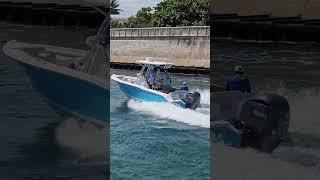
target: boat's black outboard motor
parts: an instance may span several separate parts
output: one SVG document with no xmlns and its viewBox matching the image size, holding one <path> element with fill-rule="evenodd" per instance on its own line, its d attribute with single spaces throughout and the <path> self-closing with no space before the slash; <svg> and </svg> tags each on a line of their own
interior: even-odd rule
<svg viewBox="0 0 320 180">
<path fill-rule="evenodd" d="M 201 96 L 199 92 L 195 91 L 190 91 L 192 92 L 188 92 L 185 96 L 184 101 L 186 103 L 186 107 L 194 110 L 195 109 L 200 106 L 200 104 Z"/>
<path fill-rule="evenodd" d="M 284 97 L 274 94 L 262 94 L 264 95 L 259 95 L 249 98 L 243 102 L 238 110 L 236 117 L 237 122 L 241 124 L 242 138 L 242 146 L 249 146 L 257 149 L 264 152 L 271 153 L 279 145 L 281 141 L 288 137 L 289 117 L 290 110 L 289 105 L 287 101 Z"/>
</svg>

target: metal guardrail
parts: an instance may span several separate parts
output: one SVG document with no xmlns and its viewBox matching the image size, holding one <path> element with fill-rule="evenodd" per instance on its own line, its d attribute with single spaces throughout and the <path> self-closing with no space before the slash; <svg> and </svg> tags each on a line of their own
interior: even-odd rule
<svg viewBox="0 0 320 180">
<path fill-rule="evenodd" d="M 161 27 L 141 28 L 120 28 L 110 29 L 110 37 L 113 38 L 128 38 L 133 37 L 137 38 L 142 37 L 210 37 L 210 26 L 185 26 L 183 27 Z"/>
</svg>

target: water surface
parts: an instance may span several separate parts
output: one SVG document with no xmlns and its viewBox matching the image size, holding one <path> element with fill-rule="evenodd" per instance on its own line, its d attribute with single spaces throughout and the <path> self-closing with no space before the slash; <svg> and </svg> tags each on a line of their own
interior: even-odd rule
<svg viewBox="0 0 320 180">
<path fill-rule="evenodd" d="M 213 154 L 217 170 L 216 175 L 217 179 L 222 177 L 228 179 L 234 179 L 234 177 L 240 177 L 244 179 L 319 179 L 320 151 L 320 116 L 319 112 L 320 92 L 320 46 L 316 44 L 302 44 L 248 43 L 215 42 L 212 54 L 212 82 L 224 85 L 228 77 L 232 76 L 234 66 L 239 64 L 243 65 L 251 81 L 254 91 L 263 92 L 270 92 L 277 93 L 286 97 L 290 105 L 290 111 L 291 115 L 289 131 L 293 142 L 293 146 L 282 145 L 271 155 L 262 154 L 252 149 L 230 149 L 220 145 L 215 146 L 216 151 Z M 230 174 L 226 169 L 234 168 L 233 174 Z"/>
<path fill-rule="evenodd" d="M 210 175 L 210 154 L 209 131 L 209 116 L 210 112 L 209 107 L 209 77 L 205 76 L 195 76 L 173 75 L 173 83 L 177 86 L 181 85 L 183 81 L 187 81 L 189 85 L 192 89 L 196 89 L 201 92 L 203 108 L 196 111 L 182 109 L 166 103 L 144 103 L 131 100 L 120 91 L 116 83 L 112 80 L 110 89 L 111 95 L 111 134 L 110 138 L 111 148 L 111 179 L 209 179 Z M 138 71 L 120 70 L 111 69 L 111 74 L 123 74 L 135 76 Z"/>
<path fill-rule="evenodd" d="M 23 67 L 12 59 L 4 55 L 1 49 L 0 56 L 0 148 L 0 179 L 91 179 L 106 179 L 108 171 L 107 160 L 107 128 L 100 125 L 95 124 L 90 121 L 67 116 L 57 111 L 45 101 L 43 100 L 42 96 L 32 85 Z M 89 29 L 72 27 L 68 28 L 62 27 L 35 26 L 15 25 L 2 22 L 0 25 L 0 48 L 9 40 L 16 40 L 31 43 L 36 43 L 84 49 L 88 49 L 84 42 L 86 37 L 96 32 Z"/>
</svg>

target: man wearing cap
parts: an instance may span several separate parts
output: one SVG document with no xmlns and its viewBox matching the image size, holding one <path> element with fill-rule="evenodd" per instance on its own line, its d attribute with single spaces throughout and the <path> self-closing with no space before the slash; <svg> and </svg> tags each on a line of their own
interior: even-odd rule
<svg viewBox="0 0 320 180">
<path fill-rule="evenodd" d="M 235 75 L 228 80 L 226 86 L 226 91 L 240 91 L 244 93 L 251 93 L 251 87 L 250 82 L 246 75 L 244 74 L 244 70 L 242 66 L 240 65 L 236 65 L 234 69 Z"/>
</svg>

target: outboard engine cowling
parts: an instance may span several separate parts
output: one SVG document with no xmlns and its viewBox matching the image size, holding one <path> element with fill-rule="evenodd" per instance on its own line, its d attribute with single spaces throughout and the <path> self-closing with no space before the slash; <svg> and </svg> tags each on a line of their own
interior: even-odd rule
<svg viewBox="0 0 320 180">
<path fill-rule="evenodd" d="M 289 118 L 289 114 L 290 110 L 289 105 L 287 101 L 284 97 L 274 94 L 265 94 L 252 97 L 244 101 L 239 108 L 236 116 L 236 120 L 242 124 L 242 129 L 241 127 L 243 133 L 242 138 L 242 146 L 250 146 L 262 151 L 270 153 L 279 145 L 281 141 L 288 137 Z"/>
<path fill-rule="evenodd" d="M 189 108 L 194 110 L 195 109 L 200 106 L 200 104 L 201 96 L 199 92 L 195 91 L 190 91 L 192 92 L 188 92 L 185 96 L 184 101 L 186 104 L 186 108 Z"/>
</svg>

